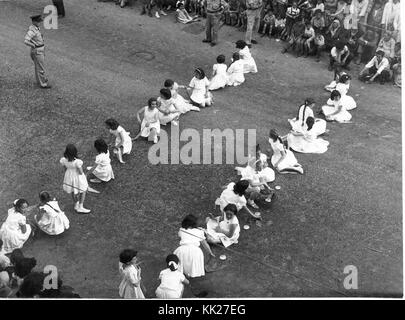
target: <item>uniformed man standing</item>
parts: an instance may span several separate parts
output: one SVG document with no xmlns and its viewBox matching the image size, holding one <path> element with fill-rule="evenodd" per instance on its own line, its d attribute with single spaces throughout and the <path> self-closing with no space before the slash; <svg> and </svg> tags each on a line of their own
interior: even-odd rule
<svg viewBox="0 0 405 320">
<path fill-rule="evenodd" d="M 32 21 L 32 25 L 30 26 L 25 38 L 24 42 L 27 46 L 31 47 L 31 58 L 34 62 L 36 79 L 41 88 L 45 89 L 52 88 L 49 84 L 45 73 L 44 64 L 44 42 L 39 26 L 43 19 L 42 15 L 36 15 L 31 17 Z"/>
<path fill-rule="evenodd" d="M 209 45 L 214 46 L 217 44 L 218 36 L 218 31 L 220 23 L 220 20 L 224 7 L 221 0 L 205 0 L 205 6 L 207 15 L 206 22 L 206 38 L 202 41 L 211 44 Z"/>
</svg>

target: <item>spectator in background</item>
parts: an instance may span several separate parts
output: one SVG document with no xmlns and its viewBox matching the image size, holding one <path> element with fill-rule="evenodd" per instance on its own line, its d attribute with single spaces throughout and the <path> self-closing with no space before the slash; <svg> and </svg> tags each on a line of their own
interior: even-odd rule
<svg viewBox="0 0 405 320">
<path fill-rule="evenodd" d="M 324 16 L 321 10 L 320 9 L 316 9 L 318 10 L 315 10 L 314 15 L 311 21 L 311 23 L 315 31 L 319 30 L 320 31 L 322 32 L 325 28 L 325 21 Z"/>
<path fill-rule="evenodd" d="M 322 0 L 317 0 L 316 3 L 315 7 L 313 8 L 312 9 L 313 13 L 314 13 L 318 10 L 320 10 L 323 14 L 325 9 L 324 1 Z"/>
<path fill-rule="evenodd" d="M 205 7 L 207 15 L 206 22 L 205 30 L 206 32 L 206 36 L 203 42 L 208 43 L 212 46 L 216 46 L 218 39 L 218 33 L 220 21 L 224 8 L 220 0 L 205 0 Z"/>
<path fill-rule="evenodd" d="M 399 61 L 395 64 L 394 64 L 392 68 L 393 72 L 393 78 L 394 86 L 401 88 L 401 59 L 399 59 Z"/>
<path fill-rule="evenodd" d="M 366 20 L 365 20 L 367 12 L 369 1 L 370 0 L 353 0 L 352 4 L 353 6 L 353 16 L 352 27 L 356 27 L 362 30 L 362 31 L 365 30 L 365 26 Z"/>
<path fill-rule="evenodd" d="M 352 28 L 350 31 L 348 31 L 346 36 L 345 39 L 350 52 L 351 53 L 353 58 L 356 58 L 357 56 L 359 44 L 359 40 L 360 38 L 363 34 L 364 33 L 356 28 Z"/>
<path fill-rule="evenodd" d="M 246 43 L 250 48 L 251 44 L 256 44 L 257 42 L 256 40 L 252 39 L 253 33 L 254 32 L 258 29 L 260 21 L 260 16 L 263 5 L 263 0 L 246 0 L 246 6 L 247 24 L 247 28 L 245 36 L 245 41 Z"/>
<path fill-rule="evenodd" d="M 339 19 L 339 21 L 343 24 L 344 19 L 345 15 L 345 11 L 347 6 L 347 4 L 345 0 L 338 0 L 337 4 L 337 8 L 335 12 L 329 16 Z"/>
<path fill-rule="evenodd" d="M 191 17 L 187 11 L 186 11 L 183 3 L 181 2 L 179 2 L 177 6 L 176 13 L 176 21 L 180 23 L 187 24 L 198 21 L 200 21 L 198 16 Z"/>
<path fill-rule="evenodd" d="M 341 67 L 345 69 L 350 70 L 349 66 L 351 59 L 352 61 L 352 56 L 347 45 L 345 45 L 343 41 L 338 41 L 335 46 L 331 49 L 330 58 L 329 70 L 331 71 L 335 69 L 337 68 L 335 67 Z"/>
<path fill-rule="evenodd" d="M 33 272 L 26 276 L 26 277 L 23 281 L 17 293 L 17 297 L 22 298 L 39 298 L 41 293 L 43 289 L 43 285 L 45 277 L 46 276 L 42 273 L 38 272 Z"/>
<path fill-rule="evenodd" d="M 275 21 L 276 19 L 273 12 L 270 10 L 268 10 L 265 15 L 263 19 L 263 25 L 261 29 L 262 33 L 262 37 L 264 37 L 266 35 L 270 38 L 273 32 L 273 29 L 275 25 Z"/>
<path fill-rule="evenodd" d="M 340 21 L 336 18 L 329 27 L 325 34 L 325 41 L 326 49 L 330 49 L 334 47 L 336 42 L 340 38 L 342 34 L 342 30 Z"/>
<path fill-rule="evenodd" d="M 0 271 L 0 298 L 7 298 L 11 296 L 12 294 L 12 290 L 10 287 L 10 279 L 9 274 L 5 271 Z"/>
<path fill-rule="evenodd" d="M 392 37 L 392 33 L 388 31 L 386 31 L 383 37 L 378 44 L 377 49 L 377 51 L 380 50 L 384 52 L 386 58 L 393 59 L 395 55 L 395 41 Z"/>
<path fill-rule="evenodd" d="M 233 26 L 237 24 L 239 11 L 240 4 L 240 0 L 229 0 L 228 4 L 228 8 L 225 12 L 225 20 L 226 24 Z"/>
<path fill-rule="evenodd" d="M 299 20 L 300 14 L 300 10 L 297 5 L 297 1 L 295 0 L 294 0 L 291 7 L 288 7 L 286 14 L 286 25 L 284 30 L 282 33 L 282 39 L 287 39 L 290 37 L 294 24 Z"/>
<path fill-rule="evenodd" d="M 291 35 L 290 35 L 287 46 L 283 49 L 282 53 L 286 53 L 291 48 L 296 51 L 296 47 L 298 39 L 299 39 L 304 32 L 305 26 L 303 22 L 299 21 L 296 23 L 295 23 L 292 29 Z"/>
<path fill-rule="evenodd" d="M 377 43 L 377 34 L 371 29 L 370 29 L 366 31 L 366 32 L 363 36 L 359 38 L 358 43 L 359 43 L 358 50 L 358 55 L 355 63 L 360 64 L 361 62 L 365 62 L 370 60 L 376 47 Z"/>
<path fill-rule="evenodd" d="M 309 53 L 312 49 L 312 43 L 315 37 L 315 32 L 312 26 L 310 21 L 307 20 L 305 23 L 305 28 L 303 33 L 297 42 L 298 47 L 297 54 L 298 57 L 302 55 L 304 55 L 304 57 L 307 57 Z"/>
<path fill-rule="evenodd" d="M 383 12 L 383 10 L 381 2 L 377 0 L 378 1 L 375 1 L 374 5 L 371 11 L 368 16 L 368 20 L 367 23 L 372 26 L 380 28 L 381 27 Z"/>
<path fill-rule="evenodd" d="M 376 55 L 368 62 L 360 73 L 359 78 L 361 81 L 372 82 L 376 80 L 383 84 L 387 81 L 389 81 L 391 76 L 390 71 L 390 65 L 388 59 L 384 55 L 384 51 L 380 50 L 377 50 Z"/>
<path fill-rule="evenodd" d="M 338 0 L 325 0 L 324 3 L 324 9 L 326 20 L 326 24 L 328 25 L 332 22 L 334 18 L 331 15 L 335 13 L 337 8 L 337 4 Z"/>
<path fill-rule="evenodd" d="M 343 25 L 344 29 L 349 30 L 352 28 L 353 22 L 353 16 L 354 8 L 352 4 L 352 0 L 346 0 L 346 5 L 344 10 L 344 14 Z"/>
<path fill-rule="evenodd" d="M 384 7 L 382 18 L 381 22 L 382 28 L 389 30 L 397 30 L 399 29 L 400 19 L 400 4 L 399 0 L 388 0 Z"/>
<path fill-rule="evenodd" d="M 285 25 L 286 19 L 279 16 L 276 16 L 275 20 L 274 31 L 274 35 L 278 40 L 281 36 L 281 34 L 285 27 Z M 278 41 L 277 39 L 276 41 Z"/>
<path fill-rule="evenodd" d="M 325 39 L 320 30 L 318 29 L 319 30 L 315 30 L 314 47 L 314 53 L 316 57 L 316 61 L 318 62 L 320 61 L 321 53 L 323 50 L 325 46 Z"/>
<path fill-rule="evenodd" d="M 276 0 L 277 2 L 277 10 L 276 17 L 277 15 L 277 14 L 283 19 L 287 18 L 286 17 L 286 13 L 288 5 L 288 0 Z"/>
<path fill-rule="evenodd" d="M 142 8 L 141 15 L 148 13 L 148 14 L 151 18 L 153 16 L 151 11 L 152 9 L 152 0 L 142 0 Z"/>
</svg>

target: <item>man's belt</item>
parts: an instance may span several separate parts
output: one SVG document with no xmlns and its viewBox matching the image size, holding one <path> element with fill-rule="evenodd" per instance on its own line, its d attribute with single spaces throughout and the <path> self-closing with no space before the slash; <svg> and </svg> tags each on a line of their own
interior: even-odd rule
<svg viewBox="0 0 405 320">
<path fill-rule="evenodd" d="M 219 13 L 222 11 L 222 8 L 219 9 L 215 11 L 209 10 L 207 10 L 207 14 L 208 13 L 212 14 Z"/>
<path fill-rule="evenodd" d="M 40 45 L 36 45 L 35 48 L 39 48 L 44 47 L 44 44 Z"/>
</svg>

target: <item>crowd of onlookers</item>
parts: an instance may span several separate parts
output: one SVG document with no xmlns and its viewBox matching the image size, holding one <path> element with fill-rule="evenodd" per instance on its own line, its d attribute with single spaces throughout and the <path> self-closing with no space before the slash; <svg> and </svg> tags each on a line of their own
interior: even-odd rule
<svg viewBox="0 0 405 320">
<path fill-rule="evenodd" d="M 352 62 L 358 65 L 362 63 L 371 66 L 376 52 L 384 52 L 384 57 L 388 60 L 389 66 L 385 66 L 385 73 L 384 82 L 392 80 L 397 86 L 401 86 L 400 0 L 264 0 L 258 30 L 260 36 L 287 42 L 282 52 L 294 51 L 296 55 L 306 57 L 312 55 L 319 61 L 324 51 L 330 58 L 329 69 L 343 68 L 348 70 Z M 204 0 L 142 0 L 142 12 L 158 18 L 169 10 L 176 10 L 177 22 L 188 23 L 198 21 L 200 17 L 205 17 Z M 222 24 L 238 27 L 240 31 L 245 31 L 247 26 L 246 0 L 223 0 L 224 10 L 222 16 Z M 130 3 L 130 0 L 113 0 L 122 7 Z"/>
</svg>

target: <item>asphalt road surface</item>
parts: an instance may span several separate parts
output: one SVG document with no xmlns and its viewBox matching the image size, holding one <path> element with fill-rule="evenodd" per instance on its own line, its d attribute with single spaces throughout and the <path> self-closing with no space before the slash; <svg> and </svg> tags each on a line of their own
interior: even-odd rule
<svg viewBox="0 0 405 320">
<path fill-rule="evenodd" d="M 159 19 L 140 16 L 140 6 L 122 9 L 112 3 L 74 0 L 65 1 L 66 17 L 60 21 L 58 30 L 44 30 L 46 46 L 46 67 L 53 88 L 45 91 L 37 88 L 28 49 L 22 42 L 30 21 L 29 16 L 38 13 L 52 1 L 38 0 L 0 1 L 0 55 L 1 205 L 0 219 L 4 218 L 13 199 L 25 197 L 31 204 L 36 204 L 39 190 L 47 190 L 59 199 L 71 223 L 71 229 L 57 238 L 41 235 L 25 244 L 24 253 L 37 257 L 39 269 L 48 264 L 56 265 L 65 283 L 75 288 L 82 297 L 118 298 L 118 253 L 125 247 L 136 247 L 143 262 L 142 277 L 147 297 L 154 297 L 159 271 L 165 268 L 165 257 L 178 246 L 177 230 L 183 217 L 190 213 L 203 217 L 214 210 L 214 203 L 224 185 L 237 179 L 233 165 L 150 165 L 147 155 L 150 144 L 145 141 L 136 142 L 125 166 L 113 160 L 116 181 L 98 187 L 103 193 L 88 196 L 86 206 L 94 211 L 89 215 L 76 215 L 70 197 L 62 191 L 63 169 L 59 164 L 66 143 L 74 142 L 87 166 L 94 160 L 93 142 L 98 136 L 109 137 L 103 121 L 113 116 L 134 136 L 138 130 L 135 113 L 151 97 L 156 97 L 165 79 L 170 78 L 187 85 L 193 75 L 193 68 L 199 66 L 210 72 L 217 55 L 225 54 L 229 62 L 236 41 L 244 36 L 234 28 L 222 27 L 218 46 L 213 48 L 200 42 L 204 36 L 203 23 L 186 26 L 174 23 L 174 14 Z M 215 255 L 227 254 L 227 261 L 212 260 L 208 263 L 214 271 L 193 283 L 195 290 L 208 290 L 208 297 L 402 296 L 402 222 L 401 119 L 400 89 L 388 84 L 365 85 L 356 80 L 357 70 L 355 66 L 351 72 L 354 76 L 350 93 L 358 103 L 351 124 L 328 123 L 330 147 L 323 155 L 296 154 L 306 173 L 301 176 L 277 175 L 274 185 L 280 185 L 275 202 L 262 210 L 264 221 L 262 228 L 252 223 L 249 231 L 242 230 L 238 245 L 231 246 L 232 252 L 214 247 Z M 285 135 L 289 129 L 287 119 L 295 116 L 297 108 L 307 97 L 314 97 L 319 108 L 329 97 L 322 87 L 331 81 L 332 73 L 327 71 L 326 56 L 322 62 L 280 54 L 282 43 L 260 38 L 261 42 L 252 49 L 260 72 L 248 76 L 243 86 L 214 93 L 215 105 L 198 113 L 192 112 L 182 117 L 179 129 L 256 129 L 258 141 L 264 150 L 268 149 L 267 137 L 270 127 Z M 354 265 L 358 271 L 358 290 L 344 288 L 345 266 Z M 241 215 L 240 222 L 247 223 L 247 215 Z M 185 297 L 192 297 L 191 290 L 186 290 Z"/>
</svg>

